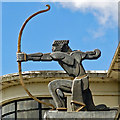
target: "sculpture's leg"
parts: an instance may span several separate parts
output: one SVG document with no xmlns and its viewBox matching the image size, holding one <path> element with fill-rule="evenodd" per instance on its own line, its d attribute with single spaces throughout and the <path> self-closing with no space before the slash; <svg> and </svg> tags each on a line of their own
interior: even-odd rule
<svg viewBox="0 0 120 120">
<path fill-rule="evenodd" d="M 95 110 L 95 107 L 92 96 L 90 89 L 89 88 L 83 91 L 83 98 L 85 105 L 86 103 L 86 108 L 88 111 Z"/>
<path fill-rule="evenodd" d="M 86 76 L 83 78 L 76 77 L 78 78 L 73 81 L 72 90 L 72 102 L 71 100 L 72 106 L 72 110 L 74 111 L 78 111 L 85 107 L 86 106 L 84 101 L 84 97 L 87 97 L 84 95 L 84 91 L 89 88 L 89 85 L 88 76 Z"/>
<path fill-rule="evenodd" d="M 72 93 L 71 97 L 72 101 L 71 100 L 72 107 L 72 111 L 75 111 L 82 106 L 83 101 L 82 90 L 83 92 L 82 87 L 82 80 L 80 79 L 75 79 L 73 82 L 72 89 Z"/>
<path fill-rule="evenodd" d="M 48 84 L 49 91 L 51 95 L 52 96 L 57 108 L 55 109 L 60 110 L 68 110 L 65 108 L 64 93 L 63 92 L 71 93 L 72 81 L 70 80 L 55 80 L 51 82 Z"/>
<path fill-rule="evenodd" d="M 87 110 L 90 111 L 98 111 L 105 110 L 109 110 L 109 107 L 105 106 L 107 105 L 102 104 L 95 106 L 94 102 L 93 101 L 92 94 L 89 88 L 84 91 L 83 92 L 83 96 L 84 102 L 86 105 Z"/>
</svg>

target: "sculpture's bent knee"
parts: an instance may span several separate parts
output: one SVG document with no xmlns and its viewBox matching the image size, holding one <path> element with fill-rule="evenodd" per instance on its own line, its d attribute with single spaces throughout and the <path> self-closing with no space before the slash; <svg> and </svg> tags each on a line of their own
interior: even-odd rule
<svg viewBox="0 0 120 120">
<path fill-rule="evenodd" d="M 61 82 L 60 80 L 55 80 L 51 82 L 48 84 L 49 91 L 54 100 L 55 103 L 57 108 L 65 108 L 65 102 L 63 98 L 64 98 L 64 93 L 60 90 Z M 59 85 L 59 83 L 60 83 L 60 84 Z"/>
<path fill-rule="evenodd" d="M 48 84 L 48 88 L 51 89 L 57 90 L 55 89 L 59 88 L 59 84 L 57 84 L 58 82 L 58 80 L 54 80 L 52 81 Z"/>
<path fill-rule="evenodd" d="M 52 88 L 53 84 L 53 82 L 51 82 L 48 84 L 48 88 Z"/>
</svg>

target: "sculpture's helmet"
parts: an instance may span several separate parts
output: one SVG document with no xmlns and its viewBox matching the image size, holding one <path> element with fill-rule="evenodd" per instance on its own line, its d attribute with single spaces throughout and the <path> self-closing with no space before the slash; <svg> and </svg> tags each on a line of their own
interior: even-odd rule
<svg viewBox="0 0 120 120">
<path fill-rule="evenodd" d="M 55 52 L 56 51 L 67 52 L 71 50 L 68 45 L 69 41 L 70 40 L 55 40 L 52 45 L 52 51 Z"/>
</svg>

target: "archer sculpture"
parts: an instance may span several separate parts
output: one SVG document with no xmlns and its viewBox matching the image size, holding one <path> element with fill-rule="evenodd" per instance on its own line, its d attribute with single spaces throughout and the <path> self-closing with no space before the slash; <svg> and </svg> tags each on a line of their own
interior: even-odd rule
<svg viewBox="0 0 120 120">
<path fill-rule="evenodd" d="M 53 61 L 51 60 L 57 61 L 60 65 L 66 72 L 68 75 L 74 77 L 74 80 L 53 80 L 53 81 L 49 83 L 48 87 L 51 95 L 56 105 L 56 109 L 59 110 L 67 110 L 67 108 L 65 106 L 64 96 L 64 92 L 70 93 L 72 94 L 71 96 L 72 102 L 71 100 L 72 109 L 73 111 L 86 110 L 90 111 L 97 110 L 109 110 L 109 108 L 105 105 L 103 104 L 95 106 L 93 101 L 91 92 L 89 88 L 89 77 L 85 72 L 84 68 L 82 64 L 82 61 L 86 59 L 92 60 L 93 59 L 97 59 L 100 57 L 101 53 L 99 49 L 95 49 L 94 51 L 85 52 L 79 51 L 81 50 L 72 51 L 68 44 L 69 42 L 69 40 L 55 40 L 52 45 L 52 53 L 44 53 L 46 54 L 40 53 L 28 54 L 21 52 L 17 53 L 17 62 L 23 62 L 31 60 L 34 61 Z"/>
<path fill-rule="evenodd" d="M 93 110 L 109 110 L 109 109 L 106 105 L 102 104 L 102 105 L 95 106 L 93 101 L 91 92 L 89 88 L 89 76 L 86 74 L 84 69 L 82 65 L 82 61 L 86 59 L 95 59 L 99 58 L 101 54 L 100 50 L 96 49 L 94 51 L 88 52 L 83 52 L 79 50 L 75 51 L 72 51 L 70 47 L 68 46 L 69 40 L 56 40 L 53 42 L 52 49 L 52 53 L 48 53 L 44 54 L 43 53 L 27 54 L 23 52 L 21 52 L 21 39 L 23 31 L 26 25 L 30 19 L 39 14 L 42 13 L 46 12 L 50 10 L 50 5 L 46 5 L 48 8 L 44 10 L 39 11 L 33 14 L 29 17 L 26 20 L 22 26 L 19 33 L 18 42 L 18 47 L 17 56 L 18 68 L 19 72 L 20 82 L 24 89 L 31 98 L 42 104 L 52 107 L 52 109 L 55 109 L 55 108 L 52 104 L 43 102 L 31 94 L 29 90 L 26 87 L 23 81 L 22 75 L 21 62 L 24 62 L 29 60 L 36 61 L 53 61 L 51 60 L 57 61 L 61 66 L 67 73 L 70 76 L 74 77 L 74 80 L 53 80 L 53 81 L 49 83 L 48 87 L 51 95 L 56 105 L 56 109 L 58 110 L 67 110 L 67 108 L 65 108 L 64 93 L 64 92 L 71 93 L 72 95 L 72 100 L 71 102 L 73 111 L 86 110 L 92 111 Z"/>
</svg>

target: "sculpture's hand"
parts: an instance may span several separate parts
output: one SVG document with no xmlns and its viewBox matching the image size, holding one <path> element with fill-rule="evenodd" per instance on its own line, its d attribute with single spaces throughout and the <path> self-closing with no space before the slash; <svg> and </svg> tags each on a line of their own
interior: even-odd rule
<svg viewBox="0 0 120 120">
<path fill-rule="evenodd" d="M 93 50 L 95 51 L 90 51 L 86 52 L 85 60 L 86 59 L 96 59 L 100 57 L 101 55 L 101 51 L 98 49 Z"/>
<path fill-rule="evenodd" d="M 17 53 L 17 62 L 22 62 L 27 61 L 27 54 L 23 52 L 19 52 L 21 53 Z"/>
<path fill-rule="evenodd" d="M 101 56 L 101 51 L 99 49 L 95 49 L 95 51 L 94 49 L 95 55 L 97 58 Z"/>
</svg>

